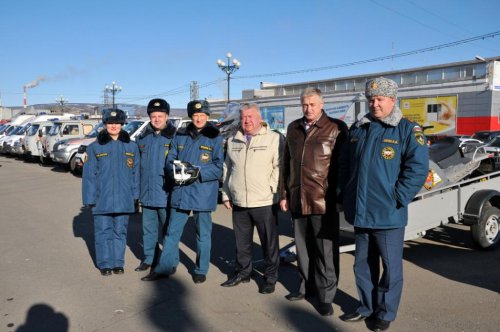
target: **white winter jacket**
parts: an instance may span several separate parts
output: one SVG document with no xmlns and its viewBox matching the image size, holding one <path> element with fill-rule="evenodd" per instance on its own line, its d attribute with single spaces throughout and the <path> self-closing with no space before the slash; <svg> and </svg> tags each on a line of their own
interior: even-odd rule
<svg viewBox="0 0 500 332">
<path fill-rule="evenodd" d="M 227 148 L 223 171 L 223 188 L 222 197 L 223 201 L 231 201 L 235 205 L 246 208 L 253 207 L 261 207 L 273 204 L 275 194 L 278 188 L 279 175 L 280 149 L 280 134 L 271 130 L 266 122 L 262 122 L 262 126 L 258 133 L 254 135 L 247 147 L 245 136 L 241 129 L 229 138 L 227 142 Z"/>
</svg>

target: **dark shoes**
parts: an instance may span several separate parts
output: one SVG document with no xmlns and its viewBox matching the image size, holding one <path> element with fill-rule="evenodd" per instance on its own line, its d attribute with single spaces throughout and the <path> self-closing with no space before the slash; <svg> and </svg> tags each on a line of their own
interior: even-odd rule
<svg viewBox="0 0 500 332">
<path fill-rule="evenodd" d="M 265 282 L 261 287 L 259 291 L 259 293 L 264 294 L 270 294 L 274 292 L 275 290 L 275 284 L 273 283 Z"/>
<path fill-rule="evenodd" d="M 116 274 L 124 274 L 124 268 L 122 267 L 116 267 L 112 269 L 113 273 Z"/>
<path fill-rule="evenodd" d="M 223 287 L 232 287 L 236 286 L 241 283 L 247 283 L 250 281 L 250 277 L 242 277 L 238 275 L 236 275 L 234 276 L 225 282 L 220 285 Z"/>
<path fill-rule="evenodd" d="M 152 272 L 150 273 L 144 277 L 141 278 L 142 281 L 154 281 L 162 279 L 165 279 L 169 277 L 169 275 L 165 274 L 158 273 L 154 272 Z"/>
<path fill-rule="evenodd" d="M 152 265 L 142 262 L 136 269 L 135 267 L 135 271 L 139 272 L 148 270 L 151 266 Z"/>
<path fill-rule="evenodd" d="M 330 303 L 319 302 L 318 311 L 322 316 L 328 316 L 332 315 L 334 311 L 333 308 L 332 304 Z"/>
<path fill-rule="evenodd" d="M 358 322 L 364 321 L 367 317 L 355 312 L 347 314 L 341 317 L 341 321 L 353 323 Z"/>
<path fill-rule="evenodd" d="M 376 332 L 380 331 L 384 331 L 389 329 L 391 321 L 388 321 L 377 318 L 374 323 L 373 327 L 373 331 L 377 331 Z"/>
<path fill-rule="evenodd" d="M 290 301 L 297 301 L 301 300 L 305 298 L 305 295 L 302 293 L 298 292 L 294 292 L 285 296 L 286 299 Z"/>
<path fill-rule="evenodd" d="M 100 272 L 102 276 L 108 276 L 112 275 L 112 269 L 106 268 L 102 268 L 104 269 L 100 269 Z"/>
<path fill-rule="evenodd" d="M 202 283 L 206 281 L 206 276 L 204 275 L 198 274 L 194 274 L 192 277 L 194 283 L 198 284 Z"/>
</svg>

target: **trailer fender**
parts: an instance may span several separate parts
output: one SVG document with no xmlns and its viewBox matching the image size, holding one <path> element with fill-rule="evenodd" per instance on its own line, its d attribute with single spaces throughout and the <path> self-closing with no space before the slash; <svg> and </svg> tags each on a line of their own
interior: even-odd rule
<svg viewBox="0 0 500 332">
<path fill-rule="evenodd" d="M 469 199 L 465 207 L 463 217 L 463 224 L 471 226 L 477 224 L 485 206 L 494 206 L 500 209 L 500 192 L 495 190 L 487 189 L 485 190 L 480 190 L 474 193 Z"/>
</svg>

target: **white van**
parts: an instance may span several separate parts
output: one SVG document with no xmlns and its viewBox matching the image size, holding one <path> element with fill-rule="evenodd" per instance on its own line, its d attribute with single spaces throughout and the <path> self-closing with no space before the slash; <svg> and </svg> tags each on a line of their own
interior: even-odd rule
<svg viewBox="0 0 500 332">
<path fill-rule="evenodd" d="M 73 159 L 70 163 L 70 168 L 72 172 L 76 174 L 80 174 L 82 170 L 84 162 L 86 161 L 86 155 L 87 146 L 95 140 L 95 138 L 89 139 L 83 141 L 76 147 L 77 149 Z M 128 132 L 132 141 L 135 141 L 138 136 L 142 133 L 150 122 L 149 118 L 144 118 L 137 120 L 131 120 L 122 128 Z"/>
<path fill-rule="evenodd" d="M 33 115 L 20 115 L 15 118 L 9 123 L 9 128 L 4 131 L 0 137 L 0 153 L 10 153 L 11 147 L 11 142 L 13 138 L 17 139 L 18 138 L 17 134 L 21 132 L 26 130 L 26 127 L 35 116 Z"/>
<path fill-rule="evenodd" d="M 59 120 L 55 121 L 48 134 L 47 138 L 44 143 L 43 152 L 40 156 L 42 163 L 47 161 L 48 158 L 53 158 L 53 148 L 55 144 L 59 141 L 64 139 L 75 138 L 81 138 L 90 133 L 95 125 L 101 121 L 91 119 L 93 120 L 87 119 L 89 120 Z"/>
<path fill-rule="evenodd" d="M 42 144 L 54 122 L 54 121 L 58 120 L 69 119 L 74 115 L 70 114 L 64 114 L 60 115 L 52 114 L 50 115 L 40 115 L 34 119 L 25 136 L 22 142 L 24 153 L 25 159 L 38 159 L 42 151 L 43 144 Z"/>
<path fill-rule="evenodd" d="M 14 129 L 26 121 L 35 118 L 35 115 L 31 115 L 21 114 L 23 115 L 19 115 L 12 119 L 12 121 L 7 124 L 7 128 L 5 128 L 3 132 L 0 134 L 0 138 L 1 138 L 10 134 L 11 134 Z"/>
</svg>

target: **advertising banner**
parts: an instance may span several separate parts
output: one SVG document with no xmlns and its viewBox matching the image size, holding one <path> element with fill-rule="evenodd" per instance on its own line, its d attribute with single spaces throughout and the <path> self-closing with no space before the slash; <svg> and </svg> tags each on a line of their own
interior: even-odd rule
<svg viewBox="0 0 500 332">
<path fill-rule="evenodd" d="M 273 106 L 269 107 L 261 107 L 260 109 L 261 111 L 262 119 L 268 123 L 271 129 L 277 130 L 283 133 L 284 133 L 285 130 L 284 125 L 284 107 L 282 106 Z"/>
<path fill-rule="evenodd" d="M 333 118 L 336 118 L 344 121 L 348 126 L 352 125 L 355 121 L 354 109 L 354 105 L 353 101 L 348 103 L 329 103 L 324 105 L 324 109 L 327 115 Z"/>
<path fill-rule="evenodd" d="M 457 102 L 457 95 L 450 95 L 448 96 L 441 96 L 417 98 L 402 98 L 400 102 L 400 106 L 405 118 L 415 122 L 424 127 L 428 127 L 424 130 L 426 135 L 451 135 L 455 134 L 456 124 Z"/>
</svg>

